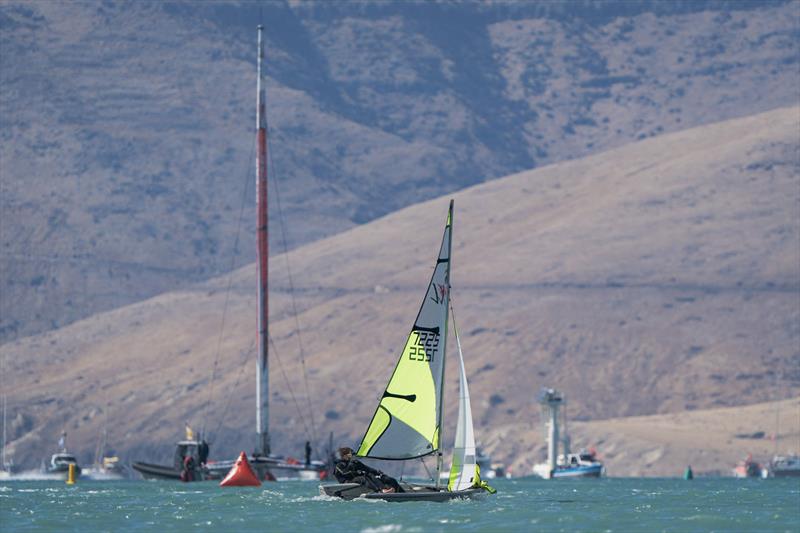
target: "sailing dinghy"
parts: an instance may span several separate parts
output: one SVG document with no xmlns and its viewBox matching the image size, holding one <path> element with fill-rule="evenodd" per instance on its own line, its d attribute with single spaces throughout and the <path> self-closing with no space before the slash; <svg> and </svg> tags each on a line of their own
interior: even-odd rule
<svg viewBox="0 0 800 533">
<path fill-rule="evenodd" d="M 446 343 L 448 328 L 448 311 L 452 309 L 450 298 L 450 277 L 453 204 L 451 199 L 447 221 L 435 268 L 420 309 L 397 364 L 356 453 L 358 457 L 400 461 L 416 459 L 435 454 L 437 469 L 433 484 L 399 482 L 404 492 L 386 493 L 374 492 L 368 487 L 355 483 L 325 484 L 320 486 L 320 494 L 349 500 L 354 498 L 377 499 L 400 502 L 411 501 L 445 501 L 461 498 L 473 498 L 494 490 L 481 481 L 476 463 L 475 442 L 467 381 L 458 333 L 453 312 L 454 331 L 458 346 L 460 379 L 459 412 L 451 470 L 447 486 L 440 486 L 440 475 L 443 460 L 441 450 Z"/>
</svg>

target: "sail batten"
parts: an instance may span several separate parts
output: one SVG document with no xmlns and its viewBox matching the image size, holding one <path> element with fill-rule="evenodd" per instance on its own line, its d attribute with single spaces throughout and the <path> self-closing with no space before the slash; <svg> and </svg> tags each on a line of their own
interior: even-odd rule
<svg viewBox="0 0 800 533">
<path fill-rule="evenodd" d="M 452 208 L 452 202 L 434 270 L 419 311 L 404 346 L 397 364 L 359 447 L 357 456 L 389 460 L 407 460 L 431 454 L 439 450 L 441 429 L 441 406 L 449 301 L 450 255 Z"/>
</svg>

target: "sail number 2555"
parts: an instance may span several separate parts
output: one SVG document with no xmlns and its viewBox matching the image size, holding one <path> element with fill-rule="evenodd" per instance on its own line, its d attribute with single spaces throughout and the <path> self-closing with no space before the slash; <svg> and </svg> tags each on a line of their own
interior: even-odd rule
<svg viewBox="0 0 800 533">
<path fill-rule="evenodd" d="M 411 336 L 416 336 L 415 342 L 411 343 L 409 347 L 409 359 L 413 361 L 429 362 L 433 361 L 436 350 L 437 352 L 439 341 L 439 335 L 437 332 L 419 331 L 413 331 Z"/>
</svg>

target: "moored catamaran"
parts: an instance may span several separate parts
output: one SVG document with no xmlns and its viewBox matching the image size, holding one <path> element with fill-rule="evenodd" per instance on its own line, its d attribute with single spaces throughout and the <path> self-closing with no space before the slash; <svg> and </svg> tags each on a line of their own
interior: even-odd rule
<svg viewBox="0 0 800 533">
<path fill-rule="evenodd" d="M 397 364 L 358 449 L 356 455 L 360 457 L 396 461 L 406 461 L 436 454 L 436 474 L 431 484 L 399 482 L 403 492 L 377 492 L 365 485 L 356 483 L 323 484 L 319 486 L 320 494 L 349 500 L 357 498 L 376 499 L 399 502 L 414 501 L 444 501 L 461 498 L 474 498 L 494 490 L 481 480 L 476 461 L 476 450 L 468 386 L 460 343 L 453 313 L 454 332 L 458 347 L 460 379 L 459 411 L 451 469 L 447 485 L 443 486 L 440 481 L 443 459 L 441 451 L 446 344 L 448 329 L 448 312 L 453 310 L 450 295 L 450 278 L 453 206 L 451 201 L 443 237 L 433 274 L 420 309 Z"/>
<path fill-rule="evenodd" d="M 258 315 L 256 414 L 256 449 L 247 459 L 260 480 L 273 480 L 277 477 L 288 477 L 309 480 L 318 480 L 327 473 L 327 466 L 323 461 L 310 461 L 310 448 L 307 448 L 305 462 L 273 455 L 271 451 L 269 425 L 268 306 L 268 227 L 266 87 L 265 72 L 262 66 L 264 55 L 263 26 L 258 25 L 258 34 L 256 136 L 257 145 L 256 164 L 257 221 Z M 157 465 L 135 461 L 132 467 L 145 477 L 152 479 L 217 480 L 222 479 L 234 465 L 235 460 L 211 462 L 206 460 L 208 456 L 208 445 L 202 437 L 195 439 L 191 431 L 187 431 L 187 440 L 177 442 L 174 465 Z"/>
</svg>

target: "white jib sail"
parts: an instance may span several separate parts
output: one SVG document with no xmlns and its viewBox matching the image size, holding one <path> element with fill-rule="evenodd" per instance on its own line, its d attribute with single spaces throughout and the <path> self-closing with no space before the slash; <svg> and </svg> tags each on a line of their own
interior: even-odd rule
<svg viewBox="0 0 800 533">
<path fill-rule="evenodd" d="M 460 341 L 455 323 L 455 316 L 451 306 L 451 313 L 453 317 L 454 332 L 458 348 L 460 376 L 459 399 L 459 408 L 456 433 L 450 475 L 448 485 L 448 490 L 453 491 L 463 490 L 472 487 L 475 481 L 476 471 L 476 451 L 470 400 L 468 387 Z"/>
</svg>

